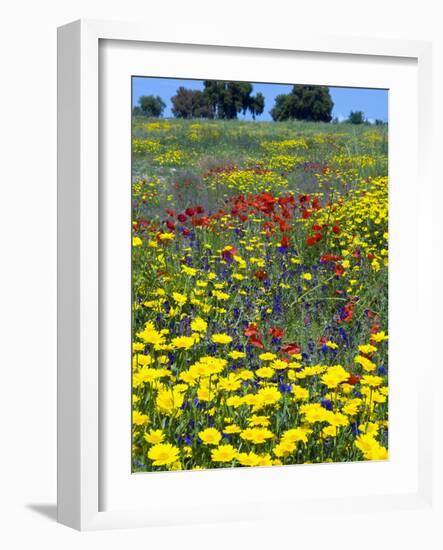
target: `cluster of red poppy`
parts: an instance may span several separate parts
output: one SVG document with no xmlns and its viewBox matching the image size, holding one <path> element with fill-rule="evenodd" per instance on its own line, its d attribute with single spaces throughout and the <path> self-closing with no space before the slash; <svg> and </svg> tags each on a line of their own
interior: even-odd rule
<svg viewBox="0 0 443 550">
<path fill-rule="evenodd" d="M 249 344 L 263 350 L 263 337 L 259 330 L 257 323 L 250 323 L 244 331 L 244 335 L 248 338 Z M 281 352 L 289 356 L 297 355 L 302 351 L 299 345 L 295 343 L 288 343 L 281 346 Z M 284 335 L 284 330 L 278 327 L 270 327 L 268 330 L 268 335 L 277 340 L 281 340 Z M 290 358 L 282 358 L 282 360 L 288 361 Z"/>
<path fill-rule="evenodd" d="M 180 224 L 185 224 L 188 222 L 193 226 L 205 226 L 209 224 L 210 216 L 202 216 L 205 211 L 202 205 L 198 205 L 194 207 L 188 207 L 184 212 L 178 213 L 170 209 L 166 209 L 166 213 L 172 218 L 176 218 L 176 222 L 169 220 L 165 220 L 166 227 L 171 231 L 175 231 L 177 226 L 177 221 Z M 190 234 L 189 228 L 184 227 L 182 231 L 185 236 Z"/>
<path fill-rule="evenodd" d="M 329 227 L 325 224 L 322 225 L 318 224 L 313 224 L 312 227 L 313 235 L 306 238 L 306 243 L 309 247 L 314 245 L 323 239 L 325 230 Z M 335 221 L 331 227 L 331 232 L 337 235 L 340 235 L 341 231 L 339 224 Z"/>
</svg>

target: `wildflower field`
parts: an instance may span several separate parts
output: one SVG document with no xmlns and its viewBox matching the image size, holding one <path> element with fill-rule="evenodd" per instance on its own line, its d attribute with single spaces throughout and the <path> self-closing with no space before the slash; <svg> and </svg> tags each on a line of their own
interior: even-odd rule
<svg viewBox="0 0 443 550">
<path fill-rule="evenodd" d="M 388 225 L 387 126 L 315 123 L 148 119 L 133 116 L 132 321 L 133 325 L 132 362 L 133 411 L 132 472 L 373 460 L 388 458 Z"/>
</svg>

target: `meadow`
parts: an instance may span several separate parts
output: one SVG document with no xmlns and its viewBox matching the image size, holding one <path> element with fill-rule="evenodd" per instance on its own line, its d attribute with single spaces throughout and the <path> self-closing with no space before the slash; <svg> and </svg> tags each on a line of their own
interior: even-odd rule
<svg viewBox="0 0 443 550">
<path fill-rule="evenodd" d="M 386 460 L 388 455 L 388 126 L 315 123 L 160 119 L 133 117 L 132 243 L 132 366 L 133 408 L 132 461 L 133 472 L 374 460 Z"/>
</svg>

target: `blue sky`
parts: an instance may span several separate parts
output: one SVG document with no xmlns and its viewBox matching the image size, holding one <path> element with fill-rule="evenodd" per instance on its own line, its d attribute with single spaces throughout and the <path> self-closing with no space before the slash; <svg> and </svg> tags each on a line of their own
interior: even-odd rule
<svg viewBox="0 0 443 550">
<path fill-rule="evenodd" d="M 367 119 L 373 121 L 377 119 L 388 121 L 388 91 L 379 89 L 347 88 L 330 87 L 331 96 L 334 102 L 333 115 L 341 120 L 347 117 L 350 111 L 363 111 Z M 178 87 L 183 86 L 190 89 L 203 89 L 203 82 L 199 80 L 191 80 L 167 78 L 133 77 L 133 92 L 132 97 L 133 105 L 137 105 L 140 95 L 157 95 L 161 97 L 167 106 L 164 112 L 164 117 L 171 117 L 171 97 L 175 94 Z M 278 94 L 287 93 L 292 89 L 292 85 L 274 84 L 260 84 L 254 83 L 253 93 L 261 91 L 265 98 L 265 106 L 264 113 L 256 120 L 272 120 L 269 112 L 273 107 L 275 98 Z M 251 119 L 250 114 L 243 116 L 239 114 L 239 119 Z"/>
</svg>

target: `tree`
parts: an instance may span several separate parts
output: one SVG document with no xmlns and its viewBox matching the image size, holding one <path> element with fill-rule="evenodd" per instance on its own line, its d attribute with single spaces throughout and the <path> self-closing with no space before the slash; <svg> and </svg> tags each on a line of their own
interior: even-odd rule
<svg viewBox="0 0 443 550">
<path fill-rule="evenodd" d="M 352 124 L 362 124 L 366 122 L 365 120 L 364 113 L 361 111 L 351 111 L 347 120 L 347 122 L 351 123 Z"/>
<path fill-rule="evenodd" d="M 252 95 L 253 87 L 251 83 L 246 82 L 224 81 L 214 81 L 204 81 L 204 94 L 210 106 L 213 117 L 221 119 L 236 119 L 239 112 L 244 114 L 249 110 L 254 118 L 262 113 L 264 108 L 264 98 L 262 94 Z"/>
<path fill-rule="evenodd" d="M 159 117 L 162 115 L 166 105 L 162 99 L 158 96 L 148 95 L 150 96 L 140 96 L 139 101 L 140 109 L 145 116 L 154 117 Z"/>
<path fill-rule="evenodd" d="M 250 99 L 249 105 L 248 107 L 254 120 L 257 115 L 261 115 L 263 112 L 265 103 L 263 94 L 261 92 L 257 92 L 256 96 L 252 96 Z"/>
<path fill-rule="evenodd" d="M 329 92 L 329 88 L 324 86 L 302 85 L 295 85 L 289 94 L 281 94 L 276 97 L 275 104 L 270 113 L 274 121 L 279 121 L 293 119 L 312 121 L 318 121 L 331 122 L 332 114 L 333 102 Z"/>
<path fill-rule="evenodd" d="M 172 112 L 176 118 L 193 118 L 197 117 L 208 118 L 213 118 L 213 113 L 210 105 L 208 99 L 202 91 L 198 90 L 191 90 L 180 86 L 177 90 L 176 95 L 171 98 L 172 104 Z"/>
</svg>

